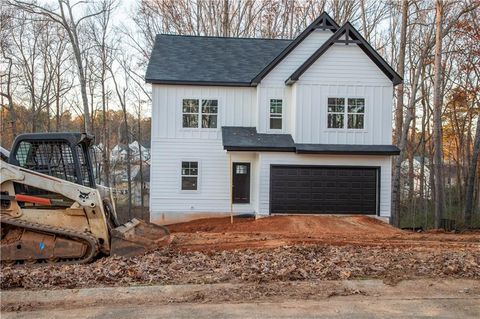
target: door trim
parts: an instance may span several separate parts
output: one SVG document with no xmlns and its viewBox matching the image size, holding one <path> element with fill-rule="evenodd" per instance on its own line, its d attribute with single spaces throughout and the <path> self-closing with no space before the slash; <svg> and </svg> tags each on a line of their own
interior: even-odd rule
<svg viewBox="0 0 480 319">
<path fill-rule="evenodd" d="M 232 162 L 232 186 L 231 184 L 232 190 L 232 199 L 231 197 L 232 204 L 250 204 L 251 202 L 251 163 L 249 162 Z M 236 173 L 235 173 L 237 164 L 238 165 L 245 165 L 247 166 L 247 170 L 248 180 L 245 185 L 247 189 L 247 199 L 245 200 L 235 200 L 234 193 L 235 193 L 233 188 L 235 184 L 235 177 Z"/>
<path fill-rule="evenodd" d="M 275 167 L 308 168 L 342 168 L 363 169 L 367 168 L 376 170 L 376 178 L 377 186 L 376 195 L 377 199 L 376 210 L 375 216 L 380 216 L 380 203 L 381 181 L 381 166 L 352 165 L 312 165 L 290 164 L 270 164 L 269 181 L 269 215 L 272 215 L 271 211 L 272 201 L 272 168 Z M 373 216 L 372 214 L 367 216 Z"/>
</svg>

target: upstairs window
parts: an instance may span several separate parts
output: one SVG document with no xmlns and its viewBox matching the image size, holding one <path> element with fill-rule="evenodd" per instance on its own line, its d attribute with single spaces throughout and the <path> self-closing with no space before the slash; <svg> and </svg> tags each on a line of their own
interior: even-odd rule
<svg viewBox="0 0 480 319">
<path fill-rule="evenodd" d="M 345 99 L 343 98 L 328 98 L 328 128 L 344 128 L 344 123 L 345 103 Z"/>
<path fill-rule="evenodd" d="M 199 101 L 195 99 L 184 99 L 183 102 L 182 113 L 183 111 L 183 127 L 186 128 L 197 128 L 198 126 Z"/>
<path fill-rule="evenodd" d="M 348 128 L 351 129 L 363 129 L 364 127 L 365 102 L 366 101 L 362 98 L 348 98 Z"/>
<path fill-rule="evenodd" d="M 327 124 L 327 128 L 344 129 L 364 129 L 365 102 L 365 98 L 328 98 L 327 113 L 328 113 Z"/>
<path fill-rule="evenodd" d="M 218 106 L 218 100 L 210 100 L 188 99 L 183 99 L 182 104 L 182 128 L 217 128 Z"/>
<path fill-rule="evenodd" d="M 181 174 L 181 189 L 184 190 L 197 190 L 198 186 L 198 162 L 194 161 L 182 161 Z"/>
<path fill-rule="evenodd" d="M 202 128 L 217 128 L 217 122 L 218 104 L 218 100 L 202 100 Z"/>
<path fill-rule="evenodd" d="M 270 129 L 282 129 L 282 115 L 283 101 L 280 99 L 271 99 L 270 102 Z"/>
</svg>

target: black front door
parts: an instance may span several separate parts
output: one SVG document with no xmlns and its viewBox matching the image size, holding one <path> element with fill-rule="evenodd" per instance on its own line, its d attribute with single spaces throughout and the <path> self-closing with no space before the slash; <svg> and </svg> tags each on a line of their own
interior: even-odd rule
<svg viewBox="0 0 480 319">
<path fill-rule="evenodd" d="M 232 189 L 233 203 L 250 203 L 250 163 L 233 163 L 233 178 Z"/>
</svg>

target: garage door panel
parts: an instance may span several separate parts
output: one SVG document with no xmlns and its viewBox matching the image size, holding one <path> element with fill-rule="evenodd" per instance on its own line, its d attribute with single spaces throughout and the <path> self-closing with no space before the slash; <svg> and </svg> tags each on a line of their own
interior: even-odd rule
<svg viewBox="0 0 480 319">
<path fill-rule="evenodd" d="M 271 213 L 321 213 L 344 214 L 375 214 L 377 207 L 377 178 L 378 170 L 374 168 L 296 166 L 271 166 L 271 202 L 270 207 Z"/>
</svg>

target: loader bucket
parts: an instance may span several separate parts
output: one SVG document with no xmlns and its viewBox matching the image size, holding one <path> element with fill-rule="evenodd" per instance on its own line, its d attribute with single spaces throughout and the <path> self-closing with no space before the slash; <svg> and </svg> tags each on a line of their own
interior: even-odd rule
<svg viewBox="0 0 480 319">
<path fill-rule="evenodd" d="M 112 230 L 111 247 L 111 255 L 130 257 L 137 255 L 142 254 L 146 251 L 167 246 L 170 244 L 173 238 L 166 227 L 142 221 L 134 218 L 130 221 Z"/>
</svg>

